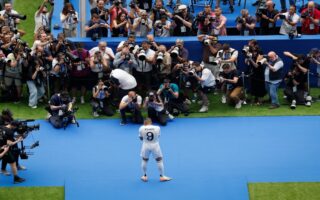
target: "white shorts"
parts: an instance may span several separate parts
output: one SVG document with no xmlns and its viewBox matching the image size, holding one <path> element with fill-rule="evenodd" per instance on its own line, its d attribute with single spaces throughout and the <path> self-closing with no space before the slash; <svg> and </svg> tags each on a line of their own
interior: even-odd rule
<svg viewBox="0 0 320 200">
<path fill-rule="evenodd" d="M 143 144 L 141 150 L 141 154 L 140 154 L 142 158 L 147 158 L 148 160 L 151 152 L 153 155 L 154 160 L 155 159 L 163 156 L 162 155 L 161 149 L 159 143 L 154 143 L 156 144 Z"/>
</svg>

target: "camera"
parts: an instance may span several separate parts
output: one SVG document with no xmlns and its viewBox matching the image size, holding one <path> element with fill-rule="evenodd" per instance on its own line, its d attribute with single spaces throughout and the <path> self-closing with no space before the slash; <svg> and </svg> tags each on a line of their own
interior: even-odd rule
<svg viewBox="0 0 320 200">
<path fill-rule="evenodd" d="M 25 15 L 16 14 L 10 13 L 6 13 L 8 17 L 21 19 L 22 20 L 26 20 L 27 16 Z"/>
<path fill-rule="evenodd" d="M 156 28 L 160 29 L 164 28 L 163 27 L 162 23 L 157 23 L 156 26 Z"/>
<path fill-rule="evenodd" d="M 204 45 L 208 45 L 207 46 L 211 44 L 210 38 L 209 40 L 208 38 L 203 41 Z"/>
<path fill-rule="evenodd" d="M 68 10 L 68 13 L 71 14 L 75 14 L 75 10 Z"/>
<path fill-rule="evenodd" d="M 236 20 L 237 23 L 243 24 L 245 22 L 244 18 L 240 17 L 239 16 Z"/>
<path fill-rule="evenodd" d="M 146 58 L 145 50 L 141 49 L 138 54 L 139 55 L 137 55 L 139 60 L 142 61 L 144 61 Z"/>
<path fill-rule="evenodd" d="M 197 21 L 203 23 L 204 22 L 206 17 L 204 13 L 199 14 L 201 13 L 199 13 L 196 17 L 195 21 Z"/>
<path fill-rule="evenodd" d="M 120 1 L 118 0 L 117 0 L 113 1 L 113 2 L 115 6 L 119 6 L 120 5 Z"/>
<path fill-rule="evenodd" d="M 129 61 L 131 59 L 130 54 L 125 54 L 125 58 L 124 59 L 125 61 Z"/>
<path fill-rule="evenodd" d="M 174 47 L 170 54 L 171 57 L 173 58 L 177 58 L 179 54 L 179 47 Z"/>
<path fill-rule="evenodd" d="M 301 18 L 306 19 L 304 18 L 310 17 L 310 13 L 309 12 L 305 12 L 301 14 Z"/>
<path fill-rule="evenodd" d="M 146 25 L 146 20 L 145 19 L 141 19 L 141 25 Z"/>
<path fill-rule="evenodd" d="M 188 72 L 189 77 L 190 76 L 194 76 L 196 73 L 195 69 L 193 68 L 191 68 Z"/>
<path fill-rule="evenodd" d="M 256 63 L 260 66 L 266 63 L 267 62 L 267 58 L 262 58 L 261 60 Z"/>
<path fill-rule="evenodd" d="M 287 17 L 283 14 L 280 14 L 279 17 L 279 18 L 283 20 Z"/>
<path fill-rule="evenodd" d="M 134 97 L 132 100 L 133 103 L 137 103 L 137 97 Z"/>
<path fill-rule="evenodd" d="M 162 63 L 164 58 L 164 54 L 161 52 L 159 52 L 157 56 L 156 61 L 159 65 L 160 64 Z"/>
</svg>

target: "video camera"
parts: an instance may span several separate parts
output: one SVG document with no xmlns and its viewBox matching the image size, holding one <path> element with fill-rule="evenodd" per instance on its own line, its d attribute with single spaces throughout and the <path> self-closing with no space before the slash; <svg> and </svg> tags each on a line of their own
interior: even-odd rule
<svg viewBox="0 0 320 200">
<path fill-rule="evenodd" d="M 27 16 L 25 15 L 16 14 L 10 13 L 6 13 L 7 16 L 15 19 L 17 18 L 22 20 L 26 20 Z"/>
<path fill-rule="evenodd" d="M 262 14 L 266 12 L 267 8 L 266 4 L 266 0 L 259 0 L 257 9 L 256 14 L 257 16 L 261 17 Z"/>
<path fill-rule="evenodd" d="M 39 130 L 40 129 L 40 125 L 38 124 L 33 125 L 29 126 L 28 125 L 27 123 L 29 122 L 33 122 L 36 120 L 32 119 L 28 119 L 28 120 L 17 121 L 16 126 L 17 126 L 16 129 L 17 133 L 24 138 L 26 138 L 27 137 L 29 132 L 36 130 Z"/>
</svg>

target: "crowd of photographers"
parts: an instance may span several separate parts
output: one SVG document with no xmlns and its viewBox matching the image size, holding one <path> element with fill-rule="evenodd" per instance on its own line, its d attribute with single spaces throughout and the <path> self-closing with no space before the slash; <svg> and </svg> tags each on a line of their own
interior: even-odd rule
<svg viewBox="0 0 320 200">
<path fill-rule="evenodd" d="M 87 22 L 85 30 L 88 38 L 89 36 L 94 40 L 101 37 L 107 37 L 109 31 L 112 37 L 126 37 L 130 33 L 135 34 L 136 37 L 144 37 L 151 33 L 157 37 L 184 36 L 193 36 L 202 34 L 223 36 L 227 34 L 226 24 L 228 19 L 223 15 L 220 6 L 219 8 L 220 1 L 217 1 L 214 10 L 210 4 L 204 6 L 204 10 L 196 14 L 192 14 L 187 6 L 179 3 L 172 9 L 168 9 L 162 0 L 156 0 L 153 4 L 148 1 L 131 1 L 129 4 L 130 9 L 128 10 L 123 6 L 127 3 L 120 0 L 108 1 L 98 0 L 91 10 L 91 19 Z M 246 9 L 241 9 L 239 17 L 236 18 L 236 28 L 240 35 L 272 35 L 276 34 L 289 35 L 291 38 L 300 36 L 297 31 L 297 27 L 301 24 L 301 34 L 319 34 L 319 28 L 320 12 L 319 5 L 311 1 L 301 7 L 298 12 L 294 3 L 290 2 L 290 6 L 287 10 L 284 0 L 280 2 L 282 8 L 280 12 L 275 9 L 275 3 L 271 0 L 259 0 L 255 3 L 256 9 L 255 13 L 251 13 Z M 278 20 L 282 21 L 280 31 L 275 27 Z M 233 12 L 233 1 L 229 1 Z M 71 5 L 70 9 L 76 13 Z M 255 25 L 259 22 L 259 26 Z M 77 20 L 74 24 L 78 23 Z"/>
</svg>

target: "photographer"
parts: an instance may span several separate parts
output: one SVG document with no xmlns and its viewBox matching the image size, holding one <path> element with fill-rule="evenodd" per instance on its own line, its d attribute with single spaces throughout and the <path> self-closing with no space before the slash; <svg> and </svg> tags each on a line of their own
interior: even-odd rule
<svg viewBox="0 0 320 200">
<path fill-rule="evenodd" d="M 171 58 L 170 54 L 166 51 L 166 47 L 164 45 L 160 45 L 158 50 L 155 54 L 154 59 L 155 66 L 157 70 L 157 76 L 159 80 L 160 81 L 162 82 L 165 78 L 169 77 L 171 73 Z"/>
<path fill-rule="evenodd" d="M 17 48 L 13 50 L 13 52 L 8 54 L 7 59 L 6 65 L 4 73 L 4 82 L 6 87 L 9 88 L 15 86 L 16 92 L 16 94 L 14 98 L 14 101 L 18 103 L 20 100 L 22 88 L 22 74 L 21 76 L 22 70 L 22 63 L 23 59 L 22 56 L 23 52 L 19 49 L 17 49 Z"/>
<path fill-rule="evenodd" d="M 66 38 L 67 37 L 76 37 L 77 33 L 77 27 L 79 22 L 78 19 L 78 14 L 71 3 L 66 3 L 63 8 L 62 12 L 60 14 L 60 20 L 62 24 L 63 22 L 63 32 Z"/>
<path fill-rule="evenodd" d="M 179 5 L 178 8 L 173 15 L 172 28 L 173 26 L 173 36 L 191 36 L 192 34 L 192 25 L 194 17 L 191 13 L 188 12 L 187 7 L 186 5 Z"/>
<path fill-rule="evenodd" d="M 304 97 L 305 93 L 307 90 L 306 85 L 307 87 L 307 74 L 303 72 L 296 62 L 293 65 L 293 69 L 288 72 L 285 78 L 286 86 L 284 90 L 284 95 L 285 95 L 288 102 L 291 103 L 290 107 L 291 109 L 295 109 L 297 104 L 303 105 L 308 102 L 306 102 Z"/>
<path fill-rule="evenodd" d="M 299 21 L 300 17 L 296 13 L 296 7 L 293 5 L 291 5 L 289 11 L 284 13 L 280 13 L 276 15 L 276 19 L 281 19 L 282 21 L 282 22 L 279 33 L 283 35 L 289 35 L 291 38 L 290 33 L 292 36 L 292 37 L 297 35 L 298 34 L 297 29 L 297 25 Z"/>
<path fill-rule="evenodd" d="M 213 26 L 213 31 L 215 35 L 224 36 L 228 35 L 227 34 L 226 24 L 227 20 L 227 18 L 226 17 L 222 15 L 222 11 L 221 8 L 217 8 L 213 11 L 215 12 L 215 16 L 216 17 L 212 18 L 211 23 Z"/>
<path fill-rule="evenodd" d="M 162 99 L 165 105 L 166 110 L 167 110 L 174 115 L 178 116 L 180 112 L 184 113 L 184 115 L 188 115 L 189 113 L 189 109 L 187 105 L 184 102 L 185 99 L 179 95 L 179 89 L 178 85 L 174 83 L 170 83 L 170 80 L 168 79 L 164 79 L 163 83 L 160 86 L 157 92 L 157 95 L 161 96 Z"/>
<path fill-rule="evenodd" d="M 43 63 L 41 59 L 36 59 L 34 56 L 33 58 L 30 64 L 32 64 L 28 67 L 27 84 L 29 91 L 29 107 L 33 108 L 33 109 L 37 108 L 38 100 L 43 97 L 45 93 L 44 84 L 46 75 L 44 71 L 46 69 L 43 67 Z"/>
<path fill-rule="evenodd" d="M 237 29 L 240 33 L 240 35 L 248 36 L 249 35 L 256 35 L 255 31 L 256 19 L 252 16 L 250 16 L 248 10 L 246 9 L 242 9 L 241 12 L 241 16 L 240 16 L 236 19 L 237 25 Z"/>
<path fill-rule="evenodd" d="M 109 87 L 105 85 L 105 84 L 102 79 L 99 79 L 98 83 L 92 90 L 92 97 L 91 104 L 94 118 L 95 117 L 99 117 L 99 114 L 104 114 L 107 116 L 112 116 L 114 115 L 114 111 L 110 108 L 110 95 Z"/>
<path fill-rule="evenodd" d="M 202 61 L 204 65 L 204 67 L 210 69 L 215 78 L 216 77 L 218 77 L 220 70 L 219 65 L 215 62 L 216 60 L 217 53 L 220 49 L 222 44 L 218 43 L 218 38 L 214 35 L 198 35 L 198 42 L 199 40 L 202 44 L 203 49 L 202 54 Z"/>
<path fill-rule="evenodd" d="M 302 34 L 319 34 L 320 13 L 320 10 L 319 10 L 315 8 L 315 4 L 313 1 L 309 1 L 308 4 L 307 8 L 303 9 L 301 13 L 301 30 Z"/>
<path fill-rule="evenodd" d="M 116 53 L 113 65 L 114 65 L 115 68 L 118 68 L 123 70 L 131 74 L 132 74 L 132 69 L 137 67 L 137 62 L 133 54 L 131 53 L 130 52 L 128 47 L 124 47 L 121 52 Z"/>
<path fill-rule="evenodd" d="M 105 41 L 100 41 L 97 47 L 93 47 L 93 48 L 89 50 L 89 52 L 92 58 L 94 56 L 95 52 L 100 51 L 103 58 L 106 59 L 107 63 L 107 65 L 111 67 L 112 66 L 112 62 L 114 59 L 114 54 L 113 50 L 109 47 L 107 47 L 107 42 Z"/>
<path fill-rule="evenodd" d="M 127 14 L 125 13 L 121 13 L 119 17 L 117 17 L 114 21 L 113 19 L 112 25 L 113 23 L 112 37 L 126 37 L 128 36 L 129 28 L 129 23 L 127 19 Z"/>
<path fill-rule="evenodd" d="M 308 55 L 308 57 L 312 63 L 316 64 L 317 68 L 316 67 L 316 71 L 318 75 L 317 86 L 320 87 L 320 76 L 319 78 L 320 70 L 320 50 L 316 48 L 312 48 L 314 49 L 311 49 Z"/>
<path fill-rule="evenodd" d="M 154 33 L 156 37 L 170 37 L 170 31 L 171 23 L 168 19 L 167 21 L 167 16 L 165 15 L 161 15 L 159 20 L 155 21 L 154 26 Z"/>
<path fill-rule="evenodd" d="M 2 155 L 3 153 L 2 161 L 1 173 L 8 176 L 11 174 L 5 169 L 8 162 L 9 164 L 12 172 L 14 176 L 13 181 L 14 184 L 19 183 L 21 183 L 25 181 L 25 179 L 18 176 L 18 170 L 23 170 L 27 169 L 23 166 L 21 166 L 17 163 L 19 155 L 19 149 L 17 145 L 17 143 L 21 142 L 23 139 L 22 135 L 15 139 L 15 138 L 14 134 L 16 129 L 19 125 L 19 122 L 15 121 L 13 121 L 8 124 L 4 126 L 0 127 L 0 148 L 1 148 L 0 152 Z M 2 148 L 4 152 L 1 153 Z"/>
<path fill-rule="evenodd" d="M 108 22 L 109 18 L 109 10 L 104 7 L 105 5 L 105 4 L 104 0 L 97 0 L 97 6 L 93 8 L 90 11 L 92 17 L 93 14 L 97 14 L 101 20 L 105 21 L 103 22 Z M 103 33 L 103 37 L 107 37 L 109 33 L 105 32 Z"/>
<path fill-rule="evenodd" d="M 52 2 L 50 3 L 51 5 L 51 9 L 49 13 L 46 4 L 46 3 L 50 2 L 47 0 L 43 0 L 43 2 L 39 7 L 34 16 L 35 25 L 34 34 L 34 38 L 36 39 L 37 34 L 40 27 L 42 27 L 45 29 L 43 30 L 48 29 L 50 30 L 51 27 L 50 27 L 52 15 L 54 10 L 54 7 Z"/>
<path fill-rule="evenodd" d="M 275 30 L 275 24 L 276 20 L 275 18 L 278 13 L 278 11 L 274 9 L 275 4 L 271 1 L 267 1 L 263 7 L 259 7 L 256 12 L 257 21 L 261 22 L 260 23 L 260 35 L 272 35 L 276 33 Z"/>
<path fill-rule="evenodd" d="M 121 1 L 119 0 L 114 0 L 112 5 L 109 9 L 110 13 L 110 22 L 113 22 L 115 19 L 119 18 L 121 13 L 125 13 L 128 14 L 127 10 L 121 5 Z M 110 24 L 110 30 L 114 29 L 113 28 L 113 24 L 111 23 Z"/>
<path fill-rule="evenodd" d="M 211 23 L 213 20 L 215 16 L 215 14 L 216 13 L 212 12 L 211 7 L 208 3 L 207 5 L 205 5 L 204 11 L 199 12 L 194 21 L 194 23 L 196 23 L 198 30 L 197 35 L 203 34 L 207 34 L 210 35 L 212 30 L 213 26 Z"/>
<path fill-rule="evenodd" d="M 135 32 L 135 36 L 138 37 L 146 37 L 146 36 L 152 29 L 152 22 L 148 17 L 148 15 L 146 11 L 141 11 L 140 13 L 140 17 L 139 17 L 135 19 L 133 24 L 132 31 Z"/>
<path fill-rule="evenodd" d="M 132 122 L 135 123 L 140 124 L 143 122 L 143 118 L 141 113 L 142 101 L 142 97 L 135 92 L 133 91 L 129 91 L 127 95 L 124 96 L 121 100 L 120 105 L 119 103 L 119 108 L 121 116 L 121 120 L 120 125 L 125 125 L 127 124 L 127 120 L 126 113 L 128 112 L 132 114 Z"/>
<path fill-rule="evenodd" d="M 136 45 L 135 39 L 135 35 L 132 33 L 131 32 L 128 36 L 127 40 L 125 41 L 121 41 L 118 45 L 116 51 L 117 52 L 123 51 L 121 50 L 125 47 L 128 47 L 130 52 L 131 52 L 131 54 L 134 49 Z"/>
<path fill-rule="evenodd" d="M 91 15 L 91 20 L 90 20 L 87 22 L 85 27 L 86 37 L 89 37 L 93 39 L 91 40 L 95 40 L 102 37 L 107 37 L 108 35 L 108 28 L 110 28 L 110 26 L 96 14 L 95 13 Z"/>
<path fill-rule="evenodd" d="M 11 28 L 16 28 L 16 25 L 20 23 L 20 19 L 25 20 L 26 18 L 26 16 L 18 15 L 20 14 L 16 11 L 12 9 L 12 4 L 10 3 L 5 3 L 5 9 L 0 11 L 0 17 L 1 15 L 4 19 L 4 25 L 9 26 Z"/>
<path fill-rule="evenodd" d="M 216 59 L 218 60 L 216 61 L 220 66 L 220 67 L 225 63 L 231 64 L 230 65 L 232 69 L 236 69 L 237 68 L 237 64 L 238 52 L 236 49 L 231 48 L 229 44 L 226 43 L 222 45 L 222 49 L 218 51 Z"/>
<path fill-rule="evenodd" d="M 151 12 L 150 18 L 152 21 L 154 25 L 156 21 L 161 20 L 162 17 L 165 16 L 171 18 L 172 16 L 172 15 L 163 5 L 163 1 L 161 0 L 156 0 L 155 5 L 152 9 Z"/>
<path fill-rule="evenodd" d="M 167 124 L 167 117 L 170 115 L 171 119 L 172 118 L 174 117 L 169 114 L 169 115 L 167 115 L 167 111 L 165 110 L 164 105 L 160 97 L 155 92 L 151 91 L 152 92 L 149 92 L 147 97 L 145 99 L 143 106 L 145 108 L 147 108 L 148 116 L 150 118 L 154 121 L 159 123 L 164 126 Z"/>
<path fill-rule="evenodd" d="M 53 88 L 54 93 L 58 93 L 60 91 L 66 91 L 68 90 L 69 82 L 69 71 L 71 66 L 66 62 L 66 58 L 64 53 L 60 52 L 59 54 L 58 52 L 57 58 L 54 58 L 52 64 L 52 70 L 50 71 L 51 85 Z"/>
<path fill-rule="evenodd" d="M 184 41 L 181 39 L 177 39 L 175 45 L 171 47 L 168 51 L 169 52 L 172 59 L 172 66 L 173 68 L 176 64 L 186 62 L 184 61 L 188 61 L 189 55 L 189 51 L 184 46 Z"/>
<path fill-rule="evenodd" d="M 263 103 L 262 98 L 265 96 L 266 92 L 265 88 L 264 71 L 264 66 L 259 62 L 263 59 L 264 59 L 262 50 L 260 48 L 257 41 L 255 40 L 250 40 L 247 45 L 243 48 L 242 52 L 244 53 L 245 57 L 245 63 L 248 67 L 249 78 L 250 82 L 250 93 L 253 97 L 254 98 L 253 103 L 256 105 L 260 105 Z"/>
<path fill-rule="evenodd" d="M 103 54 L 99 51 L 96 51 L 90 59 L 90 64 L 91 72 L 90 77 L 91 81 L 91 85 L 95 85 L 95 84 L 99 79 L 103 79 L 106 77 L 109 70 L 110 69 L 108 64 L 106 58 L 101 55 Z"/>
<path fill-rule="evenodd" d="M 227 103 L 234 105 L 236 109 L 240 109 L 242 105 L 243 91 L 243 87 L 241 79 L 239 77 L 237 70 L 230 65 L 230 64 L 227 63 L 222 65 L 222 67 L 223 71 L 221 72 L 219 76 L 220 76 L 219 80 L 222 85 L 221 88 L 222 92 L 223 90 L 223 95 L 221 99 L 222 104 L 223 103 Z"/>
<path fill-rule="evenodd" d="M 73 107 L 74 102 L 72 102 L 70 97 L 67 91 L 63 91 L 63 92 L 55 94 L 52 96 L 49 102 L 49 106 L 48 110 L 49 114 L 49 121 L 53 126 L 53 127 L 58 129 L 66 126 L 71 123 L 76 123 L 75 120 L 74 113 L 75 111 Z"/>
<path fill-rule="evenodd" d="M 275 109 L 279 107 L 280 107 L 277 91 L 280 84 L 282 80 L 282 72 L 284 64 L 282 60 L 275 52 L 271 51 L 268 54 L 268 60 L 263 62 L 261 61 L 266 67 L 265 68 L 265 73 L 264 71 L 265 77 L 265 86 L 268 94 L 269 94 L 271 101 L 271 105 L 268 109 Z"/>
<path fill-rule="evenodd" d="M 201 98 L 201 100 L 200 102 L 202 107 L 201 108 L 199 111 L 200 112 L 206 112 L 208 111 L 209 101 L 207 96 L 210 92 L 213 93 L 216 82 L 215 83 L 215 78 L 211 71 L 207 68 L 206 68 L 202 65 L 199 64 L 201 63 L 193 62 L 192 64 L 193 68 L 194 66 L 195 72 L 191 71 L 191 74 L 199 81 L 201 86 L 198 89 L 198 94 Z M 200 74 L 201 74 L 201 76 L 197 75 Z"/>
</svg>

